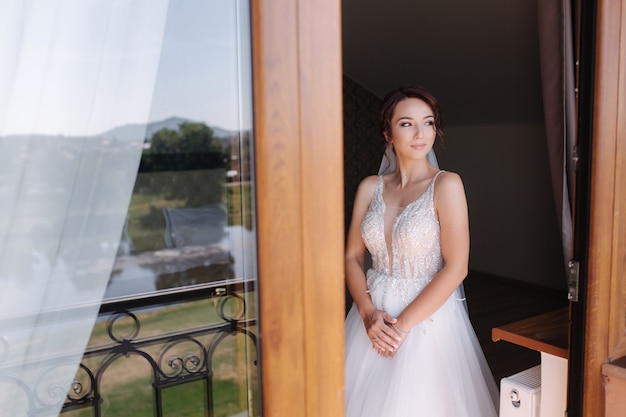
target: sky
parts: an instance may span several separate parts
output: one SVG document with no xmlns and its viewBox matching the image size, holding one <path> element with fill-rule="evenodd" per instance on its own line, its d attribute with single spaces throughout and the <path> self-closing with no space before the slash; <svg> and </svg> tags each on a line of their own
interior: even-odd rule
<svg viewBox="0 0 626 417">
<path fill-rule="evenodd" d="M 249 128 L 251 103 L 249 19 L 246 1 L 225 0 L 7 0 L 0 3 L 0 56 L 7 57 L 0 64 L 0 136 L 16 134 L 88 135 L 97 134 L 122 125 L 157 121 L 176 116 L 227 129 Z"/>
</svg>

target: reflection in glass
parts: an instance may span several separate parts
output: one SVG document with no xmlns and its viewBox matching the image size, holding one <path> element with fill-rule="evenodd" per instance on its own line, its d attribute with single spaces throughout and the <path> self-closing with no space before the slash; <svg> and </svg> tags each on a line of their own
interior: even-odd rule
<svg viewBox="0 0 626 417">
<path fill-rule="evenodd" d="M 1 241 L 0 283 L 6 307 L 0 311 L 0 403 L 11 397 L 21 413 L 55 415 L 53 408 L 72 416 L 259 415 L 255 245 L 253 155 L 249 14 L 249 2 L 234 0 L 137 0 L 130 3 L 105 0 L 69 0 L 65 2 L 39 2 L 30 9 L 16 0 L 2 10 L 11 22 L 27 22 L 27 28 L 15 26 L 15 33 L 24 33 L 24 49 L 36 34 L 35 49 L 20 53 L 6 41 L 17 36 L 1 36 L 0 50 L 17 59 L 14 72 L 0 82 L 12 88 L 0 90 L 0 197 L 13 212 L 0 216 L 0 231 L 14 239 Z M 24 71 L 28 58 L 49 56 L 42 70 Z M 41 304 L 20 302 L 17 292 Z M 22 352 L 36 353 L 20 362 Z M 34 102 L 42 106 L 35 112 L 28 107 Z M 44 43 L 50 50 L 37 49 Z"/>
<path fill-rule="evenodd" d="M 153 100 L 151 122 L 144 125 L 143 149 L 123 231 L 105 297 L 110 302 L 187 288 L 216 288 L 211 299 L 152 305 L 134 312 L 141 325 L 135 338 L 138 351 L 150 354 L 162 375 L 155 386 L 155 402 L 142 402 L 135 415 L 156 413 L 163 416 L 260 415 L 256 334 L 256 293 L 251 280 L 256 279 L 255 236 L 253 205 L 250 68 L 247 6 L 231 1 L 204 1 L 170 2 Z M 133 373 L 102 396 L 113 408 L 117 397 L 139 385 L 154 371 L 146 368 L 145 373 Z M 105 321 L 96 326 L 90 346 L 114 344 L 103 329 Z M 115 135 L 131 134 L 131 125 L 117 129 Z M 152 344 L 143 346 L 141 340 L 155 340 Z"/>
<path fill-rule="evenodd" d="M 144 131 L 142 154 L 118 250 L 105 296 L 109 303 L 187 288 L 217 288 L 213 299 L 152 305 L 134 312 L 142 326 L 134 338 L 140 351 L 155 357 L 156 369 L 163 373 L 155 387 L 155 402 L 143 402 L 136 415 L 155 413 L 163 416 L 258 415 L 260 411 L 256 336 L 256 293 L 250 279 L 256 278 L 255 235 L 253 204 L 250 67 L 247 5 L 232 1 L 204 1 L 170 2 L 152 105 L 151 122 L 134 131 Z M 139 385 L 154 371 L 146 368 L 144 373 L 130 375 L 101 397 L 113 408 L 117 397 Z M 105 321 L 96 324 L 90 346 L 114 345 L 104 328 Z M 114 135 L 134 134 L 132 124 L 112 130 Z M 239 283 L 227 290 L 220 289 L 224 283 Z M 151 346 L 143 346 L 141 340 L 155 340 Z M 220 290 L 233 296 L 220 297 Z M 177 335 L 168 340 L 162 335 Z"/>
<path fill-rule="evenodd" d="M 254 243 L 255 239 L 252 213 L 251 162 L 251 99 L 249 67 L 249 32 L 246 5 L 228 0 L 193 0 L 184 2 L 171 2 L 168 11 L 160 63 L 153 96 L 151 122 L 134 131 L 145 131 L 143 151 L 118 252 L 105 298 L 113 298 L 237 278 L 255 276 Z M 133 135 L 133 125 L 127 125 L 113 130 L 112 136 Z"/>
</svg>

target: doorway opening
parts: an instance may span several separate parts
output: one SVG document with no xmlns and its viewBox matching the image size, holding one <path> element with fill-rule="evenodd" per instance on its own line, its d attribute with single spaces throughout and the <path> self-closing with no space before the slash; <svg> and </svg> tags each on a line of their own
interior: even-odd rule
<svg viewBox="0 0 626 417">
<path fill-rule="evenodd" d="M 490 329 L 568 305 L 563 253 L 550 179 L 542 97 L 536 2 L 483 0 L 470 3 L 449 0 L 438 2 L 410 2 L 400 6 L 374 1 L 343 0 L 344 127 L 345 155 L 344 165 L 346 230 L 349 222 L 356 189 L 362 178 L 379 172 L 384 142 L 378 128 L 377 113 L 382 98 L 391 89 L 404 84 L 421 84 L 437 97 L 442 107 L 446 145 L 436 151 L 441 168 L 459 173 L 464 181 L 469 206 L 471 237 L 470 270 L 465 286 L 470 317 L 496 381 L 540 363 L 540 353 L 505 342 L 492 342 Z"/>
</svg>

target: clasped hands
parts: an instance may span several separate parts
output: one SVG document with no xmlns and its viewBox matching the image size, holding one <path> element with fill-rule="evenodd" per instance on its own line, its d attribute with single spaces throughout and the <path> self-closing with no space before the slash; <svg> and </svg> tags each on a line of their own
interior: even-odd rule
<svg viewBox="0 0 626 417">
<path fill-rule="evenodd" d="M 379 355 L 386 357 L 393 357 L 406 338 L 408 333 L 396 327 L 397 319 L 391 316 L 384 311 L 379 310 L 375 310 L 364 318 L 364 322 L 367 334 L 373 345 L 373 349 L 377 351 Z"/>
</svg>

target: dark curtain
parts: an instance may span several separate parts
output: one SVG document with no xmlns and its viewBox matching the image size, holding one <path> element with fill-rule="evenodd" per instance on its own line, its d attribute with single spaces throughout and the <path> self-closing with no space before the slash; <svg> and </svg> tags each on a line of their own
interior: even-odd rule
<svg viewBox="0 0 626 417">
<path fill-rule="evenodd" d="M 563 247 L 564 267 L 572 256 L 572 205 L 573 175 L 572 158 L 575 136 L 575 99 L 573 42 L 570 0 L 538 0 L 538 24 L 542 88 L 545 125 L 552 186 L 558 224 L 561 230 Z"/>
</svg>

